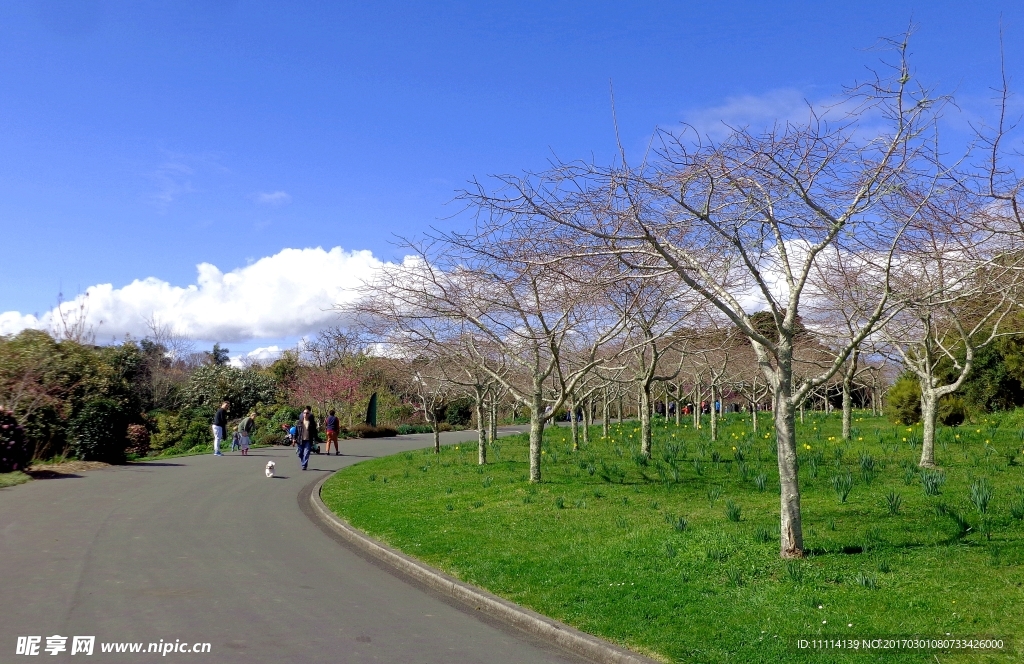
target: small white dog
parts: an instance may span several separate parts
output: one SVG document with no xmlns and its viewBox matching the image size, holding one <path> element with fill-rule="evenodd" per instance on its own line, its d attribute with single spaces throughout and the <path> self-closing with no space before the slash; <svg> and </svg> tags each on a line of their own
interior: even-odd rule
<svg viewBox="0 0 1024 664">
<path fill-rule="evenodd" d="M 271 478 L 274 477 L 275 461 L 268 461 L 266 465 L 265 472 L 267 478 Z"/>
</svg>

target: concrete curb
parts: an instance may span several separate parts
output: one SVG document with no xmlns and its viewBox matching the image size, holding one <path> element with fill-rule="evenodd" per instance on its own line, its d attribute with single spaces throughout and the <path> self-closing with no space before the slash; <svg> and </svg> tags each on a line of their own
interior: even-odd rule
<svg viewBox="0 0 1024 664">
<path fill-rule="evenodd" d="M 320 497 L 321 486 L 332 476 L 329 475 L 317 483 L 309 497 L 314 511 L 323 522 L 353 546 L 437 591 L 564 649 L 597 662 L 612 664 L 656 664 L 656 661 L 630 651 L 498 597 L 484 590 L 460 581 L 370 537 L 338 517 L 327 508 Z"/>
</svg>

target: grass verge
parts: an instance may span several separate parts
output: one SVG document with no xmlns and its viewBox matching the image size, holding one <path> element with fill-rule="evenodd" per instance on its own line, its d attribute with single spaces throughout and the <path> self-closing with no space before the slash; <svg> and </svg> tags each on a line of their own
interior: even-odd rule
<svg viewBox="0 0 1024 664">
<path fill-rule="evenodd" d="M 28 475 L 20 471 L 12 471 L 14 472 L 0 473 L 0 488 L 4 488 L 18 485 L 30 481 L 32 478 Z"/>
<path fill-rule="evenodd" d="M 839 441 L 837 416 L 812 415 L 798 428 L 806 559 L 786 562 L 778 557 L 778 478 L 773 439 L 765 417 L 755 433 L 748 418 L 733 414 L 722 425 L 718 441 L 711 441 L 707 430 L 661 422 L 656 427 L 653 459 L 639 457 L 636 423 L 614 426 L 607 440 L 594 428 L 589 446 L 572 452 L 569 431 L 563 428 L 547 430 L 543 458 L 544 483 L 528 484 L 525 436 L 502 438 L 491 450 L 492 463 L 479 467 L 474 444 L 447 445 L 439 456 L 427 450 L 367 461 L 340 471 L 323 486 L 324 503 L 356 527 L 459 578 L 576 627 L 665 660 L 713 662 L 936 661 L 1016 661 L 1020 626 L 1024 624 L 1024 475 L 1019 459 L 1024 430 L 1013 416 L 941 431 L 936 455 L 942 468 L 939 480 L 915 467 L 920 451 L 920 427 L 898 427 L 860 413 L 850 442 Z M 884 637 L 1001 637 L 1008 648 L 1001 653 L 908 651 L 873 654 L 800 650 L 796 640 Z"/>
</svg>

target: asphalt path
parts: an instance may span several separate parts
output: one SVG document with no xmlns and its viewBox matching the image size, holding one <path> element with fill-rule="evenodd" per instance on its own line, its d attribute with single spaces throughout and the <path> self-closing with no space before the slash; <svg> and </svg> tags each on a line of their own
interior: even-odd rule
<svg viewBox="0 0 1024 664">
<path fill-rule="evenodd" d="M 108 468 L 59 479 L 38 480 L 0 491 L 0 662 L 35 661 L 15 654 L 18 636 L 49 636 L 96 636 L 93 661 L 321 662 L 472 663 L 582 662 L 579 658 L 470 610 L 388 570 L 345 546 L 312 516 L 308 498 L 314 484 L 327 473 L 365 459 L 430 446 L 429 434 L 386 439 L 342 441 L 344 456 L 313 455 L 305 472 L 290 448 L 254 448 L 246 458 L 238 454 L 194 456 Z M 211 643 L 209 654 L 101 654 L 100 643 L 160 642 Z M 71 638 L 66 651 L 54 657 L 40 649 L 44 662 L 71 658 Z M 263 468 L 269 458 L 276 461 L 277 478 L 266 479 Z M 445 442 L 475 438 L 475 432 L 444 434 Z"/>
</svg>

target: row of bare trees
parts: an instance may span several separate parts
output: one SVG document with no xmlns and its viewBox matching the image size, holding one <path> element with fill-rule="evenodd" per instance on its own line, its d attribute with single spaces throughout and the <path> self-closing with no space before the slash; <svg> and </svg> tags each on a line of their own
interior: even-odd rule
<svg viewBox="0 0 1024 664">
<path fill-rule="evenodd" d="M 933 466 L 937 399 L 957 389 L 969 373 L 977 350 L 1001 334 L 1019 306 L 1018 280 L 1024 225 L 1019 206 L 1021 181 L 1002 153 L 1008 126 L 1003 118 L 966 149 L 966 157 L 951 163 L 937 141 L 947 100 L 916 84 L 907 59 L 907 40 L 894 41 L 895 63 L 824 109 L 809 109 L 806 121 L 781 123 L 762 131 L 739 127 L 717 142 L 688 129 L 658 134 L 658 146 L 635 165 L 622 152 L 612 164 L 558 163 L 545 172 L 499 177 L 489 186 L 478 182 L 461 197 L 475 215 L 472 230 L 408 243 L 410 256 L 402 265 L 383 268 L 360 302 L 349 307 L 384 352 L 414 361 L 426 413 L 436 392 L 458 386 L 469 389 L 478 403 L 480 462 L 486 462 L 485 410 L 507 398 L 530 414 L 530 481 L 540 480 L 542 430 L 561 409 L 583 410 L 587 424 L 599 401 L 606 425 L 612 403 L 631 393 L 638 404 L 642 455 L 651 455 L 651 417 L 655 386 L 662 386 L 665 400 L 715 403 L 727 391 L 772 410 L 780 479 L 781 555 L 803 556 L 795 419 L 806 402 L 835 386 L 843 392 L 844 438 L 849 436 L 854 388 L 870 384 L 875 397 L 886 367 L 902 366 L 920 378 L 924 426 L 921 466 Z M 935 370 L 941 360 L 955 364 L 957 379 L 942 385 Z M 716 435 L 716 410 L 712 404 L 710 426 Z"/>
</svg>

